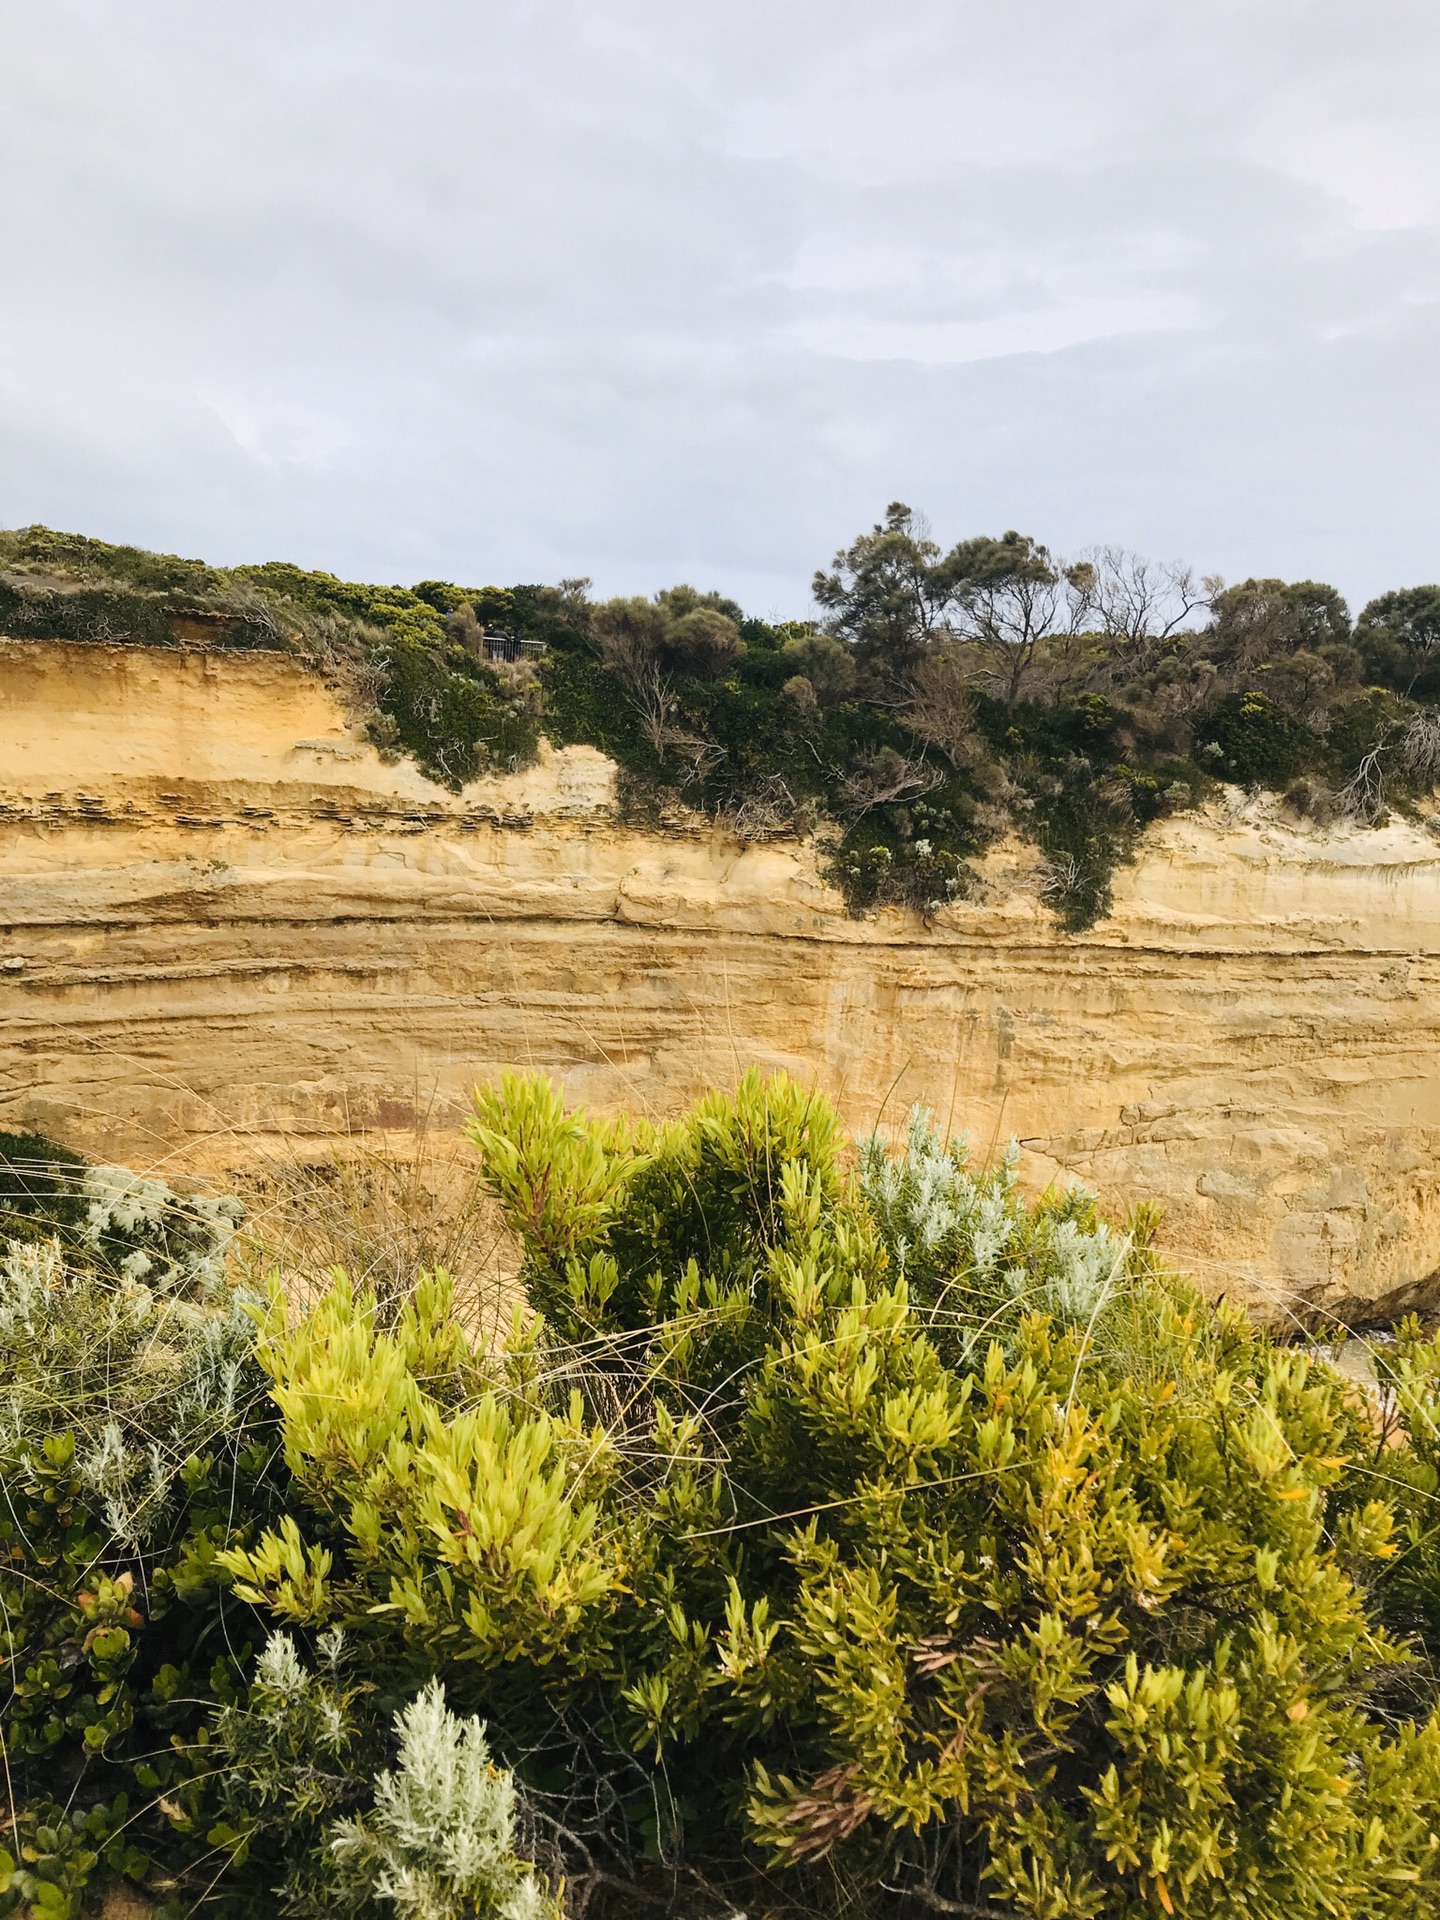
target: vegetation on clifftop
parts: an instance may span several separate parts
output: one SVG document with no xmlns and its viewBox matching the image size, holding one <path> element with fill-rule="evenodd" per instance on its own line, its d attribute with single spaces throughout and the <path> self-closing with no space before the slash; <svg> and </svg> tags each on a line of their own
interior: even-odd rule
<svg viewBox="0 0 1440 1920">
<path fill-rule="evenodd" d="M 124 1211 L 87 1201 L 88 1239 L 63 1204 L 86 1173 L 27 1188 L 27 1236 L 0 1249 L 0 1601 L 6 1633 L 0 1719 L 9 1812 L 0 1843 L 0 1912 L 73 1920 L 127 1879 L 170 1915 L 342 1914 L 361 1920 L 614 1920 L 626 1915 L 1077 1920 L 1417 1920 L 1440 1900 L 1440 1519 L 1440 1341 L 1403 1328 L 1372 1404 L 1316 1357 L 1276 1343 L 1158 1267 L 1145 1215 L 1112 1227 L 1082 1193 L 1021 1200 L 1013 1150 L 987 1170 L 916 1112 L 903 1139 L 860 1141 L 854 1167 L 829 1106 L 789 1081 L 755 1076 L 669 1124 L 589 1119 L 542 1080 L 509 1078 L 479 1095 L 470 1137 L 520 1248 L 522 1301 L 506 1341 L 489 1346 L 457 1319 L 444 1273 L 379 1300 L 336 1271 L 247 1296 L 219 1268 L 234 1217 L 212 1202 L 208 1231 L 147 1267 L 106 1242 L 100 1215 L 153 1250 L 168 1207 L 197 1208 L 150 1181 Z M 34 1141 L 17 1142 L 9 1166 L 35 1174 Z M 58 1237 L 30 1232 L 51 1207 Z"/>
<path fill-rule="evenodd" d="M 313 660 L 341 684 L 380 748 L 409 753 L 430 776 L 456 789 L 480 773 L 524 766 L 541 739 L 597 745 L 622 766 L 627 803 L 643 815 L 683 806 L 714 814 L 739 834 L 824 830 L 834 871 L 856 912 L 895 902 L 931 915 L 968 888 L 968 861 L 1001 831 L 1015 828 L 1041 847 L 1046 894 L 1063 924 L 1078 929 L 1108 911 L 1112 873 L 1149 821 L 1194 804 L 1219 780 L 1276 789 L 1309 818 L 1371 821 L 1430 792 L 1440 768 L 1440 585 L 1405 589 L 1373 599 L 1354 621 L 1340 594 L 1325 584 L 1251 579 L 1233 587 L 1109 548 L 1066 563 L 1018 532 L 940 547 L 911 510 L 898 504 L 814 578 L 817 618 L 777 624 L 749 617 L 726 597 L 680 585 L 647 598 L 593 601 L 584 580 L 553 587 L 365 586 L 280 563 L 222 569 L 34 527 L 0 535 L 0 633 L 96 641 L 290 648 Z"/>
</svg>

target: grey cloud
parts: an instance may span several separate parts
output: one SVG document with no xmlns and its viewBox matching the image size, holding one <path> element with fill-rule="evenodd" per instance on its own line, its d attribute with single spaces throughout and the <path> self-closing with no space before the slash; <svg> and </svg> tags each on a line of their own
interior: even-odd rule
<svg viewBox="0 0 1440 1920">
<path fill-rule="evenodd" d="M 1213 568 L 1330 577 L 1352 597 L 1437 573 L 1440 142 L 1426 86 L 1440 51 L 1440 19 L 1427 4 L 1236 0 L 1160 10 L 1145 1 L 878 4 L 825 0 L 680 9 L 654 1 L 283 5 L 39 0 L 10 10 L 0 97 L 0 191 L 8 265 L 0 290 L 0 523 L 37 519 L 225 559 L 284 556 L 366 577 L 551 578 L 588 571 L 605 590 L 648 590 L 682 576 L 725 587 L 763 610 L 802 611 L 811 569 L 897 495 L 924 506 L 941 535 L 1020 524 L 1064 550 L 1111 539 Z"/>
</svg>

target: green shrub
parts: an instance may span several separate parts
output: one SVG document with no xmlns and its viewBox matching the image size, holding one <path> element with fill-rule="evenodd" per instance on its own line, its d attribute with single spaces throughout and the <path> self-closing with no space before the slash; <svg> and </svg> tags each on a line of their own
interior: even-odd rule
<svg viewBox="0 0 1440 1920">
<path fill-rule="evenodd" d="M 541 1886 L 513 1853 L 510 1789 L 475 1730 L 448 1717 L 434 1689 L 404 1712 L 367 1674 L 348 1676 L 342 1635 L 318 1635 L 313 1675 L 284 1635 L 266 1635 L 230 1588 L 219 1554 L 279 1518 L 292 1494 L 275 1446 L 274 1413 L 254 1360 L 256 1321 L 244 1296 L 218 1297 L 210 1276 L 160 1292 L 105 1269 L 72 1265 L 56 1243 L 11 1243 L 0 1256 L 0 1345 L 5 1375 L 0 1405 L 0 1613 L 6 1629 L 7 1693 L 0 1712 L 7 1785 L 17 1819 L 0 1856 L 0 1911 L 75 1920 L 101 1886 L 125 1879 L 145 1885 L 177 1919 L 199 1900 L 240 1920 L 279 1895 L 290 1912 L 373 1916 L 400 1908 L 424 1920 L 491 1914 L 498 1920 L 537 1920 L 550 1911 Z M 432 1827 L 428 1853 L 395 1816 L 419 1795 Z M 374 1760 L 397 1711 L 398 1772 L 376 1780 Z"/>
<path fill-rule="evenodd" d="M 1222 777 L 1246 784 L 1282 787 L 1313 760 L 1315 735 L 1301 716 L 1260 691 L 1226 695 L 1199 724 L 1206 743 L 1203 751 L 1213 762 L 1212 770 Z"/>
<path fill-rule="evenodd" d="M 295 1624 L 363 1630 L 377 1668 L 444 1668 L 567 1831 L 587 1806 L 586 1851 L 644 1882 L 646 1858 L 772 1903 L 866 1903 L 899 1886 L 924 1901 L 1041 1915 L 1410 1913 L 1439 1878 L 1440 1736 L 1422 1687 L 1412 1720 L 1394 1716 L 1392 1676 L 1416 1673 L 1373 1598 L 1395 1549 L 1411 1471 L 1372 1479 L 1373 1432 L 1334 1374 L 1204 1305 L 1073 1194 L 1022 1204 L 1010 1166 L 979 1176 L 917 1116 L 903 1161 L 867 1144 L 857 1183 L 841 1173 L 833 1118 L 799 1088 L 753 1079 L 670 1128 L 618 1128 L 565 1113 L 544 1084 L 511 1082 L 485 1100 L 477 1133 L 488 1176 L 524 1243 L 526 1282 L 554 1320 L 518 1331 L 504 1356 L 470 1350 L 432 1283 L 391 1335 L 344 1285 L 298 1321 L 275 1298 L 261 1348 L 307 1518 L 225 1558 L 247 1595 Z M 1430 1418 L 1433 1356 L 1406 1409 Z"/>
<path fill-rule="evenodd" d="M 84 1214 L 85 1202 L 81 1189 L 87 1164 L 83 1157 L 40 1134 L 0 1131 L 0 1238 L 47 1238 L 58 1228 L 75 1228 Z"/>
<path fill-rule="evenodd" d="M 267 1435 L 274 1422 L 252 1362 L 253 1324 L 236 1301 L 202 1307 L 177 1291 L 158 1293 L 102 1269 L 74 1266 L 53 1243 L 11 1243 L 0 1258 L 0 1345 L 5 1365 L 0 1410 L 0 1613 L 6 1626 L 7 1693 L 0 1715 L 11 1802 L 20 1808 L 18 1868 L 0 1909 L 75 1915 L 94 1873 L 160 1880 L 184 1860 L 158 1802 L 197 1769 L 184 1750 L 247 1662 L 243 1621 L 228 1620 L 214 1554 L 229 1539 L 274 1511 Z"/>
<path fill-rule="evenodd" d="M 482 772 L 508 772 L 532 763 L 538 751 L 539 729 L 535 714 L 520 697 L 508 696 L 496 674 L 473 661 L 458 649 L 445 649 L 407 640 L 386 649 L 382 709 L 394 724 L 394 738 L 432 778 L 456 791 Z"/>
<path fill-rule="evenodd" d="M 52 530 L 39 524 L 0 533 L 0 566 L 36 575 L 43 580 L 74 580 L 93 585 L 113 584 L 129 590 L 182 594 L 195 598 L 223 590 L 226 578 L 224 570 L 212 568 L 203 562 L 100 541 L 80 535 Z"/>
<path fill-rule="evenodd" d="M 160 596 L 118 588 L 80 588 L 67 591 L 27 590 L 0 579 L 0 628 L 19 636 L 85 642 L 169 647 L 177 644 L 164 601 Z"/>
<path fill-rule="evenodd" d="M 1117 1229 L 1077 1190 L 1022 1198 L 1013 1146 L 989 1169 L 916 1112 L 901 1143 L 871 1137 L 851 1156 L 828 1103 L 786 1079 L 752 1076 L 671 1123 L 590 1120 L 541 1080 L 510 1078 L 481 1096 L 473 1131 L 484 1177 L 519 1239 L 528 1305 L 494 1351 L 458 1324 L 443 1274 L 384 1311 L 340 1275 L 309 1305 L 231 1296 L 210 1276 L 158 1287 L 47 1245 L 12 1243 L 1 1266 L 0 1601 L 11 1677 L 0 1720 L 17 1818 L 0 1870 L 0 1909 L 73 1915 L 116 1877 L 140 1881 L 178 1916 L 202 1897 L 221 1914 L 538 1915 L 564 1880 L 572 1909 L 617 1916 L 677 1897 L 698 1913 L 1013 1913 L 1037 1916 L 1408 1916 L 1429 1910 L 1440 1880 L 1440 1736 L 1428 1650 L 1440 1635 L 1440 1344 L 1409 1326 L 1388 1355 L 1389 1411 L 1364 1404 L 1322 1360 L 1275 1342 L 1158 1268 L 1144 1215 Z"/>
</svg>

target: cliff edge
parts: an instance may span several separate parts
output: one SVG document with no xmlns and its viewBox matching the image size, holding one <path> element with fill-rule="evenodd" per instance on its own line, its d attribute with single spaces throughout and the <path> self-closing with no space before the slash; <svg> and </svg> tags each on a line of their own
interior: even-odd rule
<svg viewBox="0 0 1440 1920">
<path fill-rule="evenodd" d="M 370 747 L 321 678 L 287 655 L 0 640 L 0 1121 L 134 1162 L 237 1167 L 286 1140 L 460 1119 L 472 1083 L 511 1063 L 553 1071 L 576 1098 L 667 1111 L 754 1061 L 826 1087 L 854 1126 L 896 1122 L 919 1099 L 987 1151 L 1013 1133 L 1026 1145 L 1029 1180 L 1080 1178 L 1116 1209 L 1141 1198 L 1165 1204 L 1164 1243 L 1213 1292 L 1237 1294 L 1277 1318 L 1321 1309 L 1361 1321 L 1440 1302 L 1440 840 L 1409 822 L 1325 831 L 1290 819 L 1273 798 L 1241 795 L 1152 828 L 1116 882 L 1114 914 L 1085 934 L 1060 933 L 1042 902 L 1034 851 L 1007 842 L 984 862 L 980 891 L 927 924 L 900 912 L 850 919 L 813 845 L 787 839 L 741 845 L 701 823 L 645 832 L 618 817 L 612 766 L 592 748 L 545 749 L 533 769 L 450 793 Z"/>
</svg>

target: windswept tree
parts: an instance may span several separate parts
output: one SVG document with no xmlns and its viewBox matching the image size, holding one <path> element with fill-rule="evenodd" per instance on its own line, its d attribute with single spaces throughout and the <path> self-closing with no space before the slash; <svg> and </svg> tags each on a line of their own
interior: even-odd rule
<svg viewBox="0 0 1440 1920">
<path fill-rule="evenodd" d="M 1224 584 L 1217 575 L 1201 577 L 1185 562 L 1158 562 L 1114 544 L 1089 550 L 1071 571 L 1078 584 L 1084 584 L 1089 620 L 1129 662 L 1143 662 L 1155 649 L 1189 627 L 1195 616 L 1208 612 Z"/>
<path fill-rule="evenodd" d="M 1383 671 L 1387 682 L 1402 687 L 1408 697 L 1422 681 L 1431 678 L 1440 658 L 1440 584 L 1431 584 L 1388 592 L 1367 603 L 1356 624 L 1356 640 Z"/>
<path fill-rule="evenodd" d="M 1214 599 L 1214 623 L 1207 650 L 1221 664 L 1243 670 L 1256 662 L 1269 661 L 1302 649 L 1313 651 L 1328 645 L 1347 645 L 1352 627 L 1346 602 L 1334 587 L 1321 582 L 1252 578 L 1219 592 Z"/>
<path fill-rule="evenodd" d="M 982 536 L 959 543 L 943 561 L 941 571 L 950 591 L 950 632 L 972 654 L 975 683 L 1011 707 L 1025 695 L 1039 649 L 1047 639 L 1079 631 L 1089 606 L 1090 578 L 1085 566 L 1067 566 L 1032 538 L 1012 530 L 997 538 Z"/>
<path fill-rule="evenodd" d="M 858 664 L 870 681 L 872 696 L 899 706 L 912 699 L 915 674 L 925 656 L 939 646 L 957 647 L 973 684 L 1012 706 L 1026 694 L 1038 648 L 1052 636 L 1077 632 L 1089 605 L 1089 572 L 1084 566 L 1068 567 L 1030 536 L 1011 530 L 998 537 L 978 535 L 943 553 L 921 515 L 899 502 L 890 504 L 884 521 L 835 555 L 831 572 L 816 574 L 813 589 L 817 603 L 827 611 L 829 632 L 854 645 Z"/>
<path fill-rule="evenodd" d="M 662 609 L 641 597 L 611 600 L 595 611 L 592 636 L 603 666 L 623 692 L 645 738 L 658 757 L 663 758 L 676 702 L 665 653 L 666 618 Z"/>
<path fill-rule="evenodd" d="M 590 636 L 603 664 L 623 694 L 649 746 L 662 763 L 673 752 L 697 773 L 714 766 L 722 752 L 715 743 L 680 720 L 680 702 L 675 689 L 675 676 L 703 680 L 720 679 L 745 654 L 737 623 L 740 611 L 732 601 L 683 585 L 660 592 L 653 601 L 641 597 L 612 599 L 594 610 Z"/>
<path fill-rule="evenodd" d="M 830 573 L 816 572 L 812 589 L 817 604 L 827 611 L 830 632 L 854 645 L 859 663 L 892 689 L 934 638 L 946 631 L 952 596 L 939 545 L 933 540 L 924 517 L 903 503 L 891 502 L 882 521 L 834 556 Z"/>
<path fill-rule="evenodd" d="M 808 632 L 788 639 L 782 649 L 785 662 L 793 668 L 792 680 L 785 684 L 792 698 L 806 698 L 793 683 L 801 680 L 809 690 L 808 699 L 823 705 L 850 699 L 856 691 L 858 678 L 855 648 L 831 634 Z"/>
</svg>

